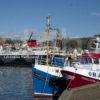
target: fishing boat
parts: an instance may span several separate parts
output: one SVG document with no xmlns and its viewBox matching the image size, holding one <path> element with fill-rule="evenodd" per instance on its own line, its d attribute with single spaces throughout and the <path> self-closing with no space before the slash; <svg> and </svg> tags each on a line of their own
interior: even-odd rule
<svg viewBox="0 0 100 100">
<path fill-rule="evenodd" d="M 60 84 L 58 84 L 58 82 L 62 76 L 60 71 L 61 71 L 62 68 L 58 66 L 55 64 L 49 65 L 51 64 L 47 64 L 45 63 L 44 65 L 44 61 L 42 62 L 41 60 L 39 64 L 39 61 L 37 65 L 35 62 L 35 66 L 33 63 L 32 67 L 33 71 L 32 69 L 33 73 L 33 83 L 34 91 L 33 89 L 34 93 L 33 96 L 36 97 L 49 97 L 58 96 L 58 93 L 59 95 L 61 91 L 60 90 L 61 86 L 60 88 Z"/>
<path fill-rule="evenodd" d="M 47 55 L 45 56 L 41 56 L 36 59 L 38 60 L 35 60 L 35 64 L 32 64 L 32 68 L 33 82 L 33 94 L 34 98 L 58 98 L 61 93 L 62 93 L 62 89 L 63 89 L 61 85 L 63 85 L 60 83 L 64 83 L 62 79 L 61 70 L 64 63 L 64 58 L 60 57 L 58 57 L 50 56 L 48 52 L 49 52 L 48 40 L 47 43 Z M 49 22 L 50 18 L 49 20 L 50 17 L 45 18 L 47 19 L 47 30 L 45 31 L 49 32 L 46 34 L 49 34 L 50 24 Z"/>
<path fill-rule="evenodd" d="M 12 45 L 13 44 L 9 44 L 5 42 L 5 43 L 0 44 L 0 65 L 12 65 L 12 64 L 14 65 L 25 64 L 29 65 L 32 64 L 35 58 L 36 57 L 40 55 L 46 55 L 46 54 L 45 50 L 38 46 L 38 43 L 36 39 L 33 39 L 31 38 L 33 34 L 33 33 L 32 31 L 30 37 L 26 42 L 26 40 L 21 43 L 16 44 L 18 43 L 16 43 Z"/>
<path fill-rule="evenodd" d="M 96 39 L 97 41 L 95 43 L 96 47 L 95 45 L 96 49 L 95 47 L 95 52 L 90 52 L 87 50 L 81 55 L 79 60 L 78 62 L 74 62 L 69 65 L 65 65 L 65 66 L 61 71 L 63 77 L 66 81 L 66 88 L 70 88 L 70 89 L 79 87 L 84 86 L 91 84 L 93 84 L 99 82 L 100 82 L 100 53 L 98 52 L 100 49 L 100 39 Z"/>
</svg>

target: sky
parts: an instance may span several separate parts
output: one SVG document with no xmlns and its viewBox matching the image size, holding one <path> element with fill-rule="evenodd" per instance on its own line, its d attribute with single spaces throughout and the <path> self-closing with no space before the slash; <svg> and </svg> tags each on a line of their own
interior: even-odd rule
<svg viewBox="0 0 100 100">
<path fill-rule="evenodd" d="M 45 30 L 46 16 L 51 16 L 51 26 L 53 27 L 57 27 L 61 30 L 62 36 L 67 37 L 81 37 L 86 36 L 84 37 L 91 36 L 92 36 L 100 33 L 100 0 L 0 0 L 0 35 L 3 36 L 10 36 L 14 37 L 14 36 L 18 38 L 27 36 L 24 34 L 28 34 L 31 31 L 35 32 L 33 33 L 43 34 Z"/>
</svg>

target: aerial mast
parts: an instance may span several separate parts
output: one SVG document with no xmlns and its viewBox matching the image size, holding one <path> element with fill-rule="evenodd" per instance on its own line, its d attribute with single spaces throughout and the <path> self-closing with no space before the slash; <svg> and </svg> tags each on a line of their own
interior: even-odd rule
<svg viewBox="0 0 100 100">
<path fill-rule="evenodd" d="M 50 22 L 50 18 L 52 17 L 48 16 L 46 18 L 46 30 L 45 28 L 46 36 L 46 40 L 47 52 L 47 56 L 46 63 L 48 66 L 48 57 L 49 47 L 49 43 L 48 39 L 49 41 L 50 29 L 51 27 Z"/>
<path fill-rule="evenodd" d="M 56 47 L 58 47 L 60 50 L 61 42 L 61 36 L 60 29 L 59 28 L 55 28 L 56 32 L 56 41 L 55 39 L 56 45 L 55 43 Z"/>
</svg>

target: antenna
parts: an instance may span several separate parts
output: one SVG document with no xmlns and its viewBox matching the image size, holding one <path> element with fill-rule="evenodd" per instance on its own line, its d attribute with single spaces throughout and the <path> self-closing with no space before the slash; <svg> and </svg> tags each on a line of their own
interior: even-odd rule
<svg viewBox="0 0 100 100">
<path fill-rule="evenodd" d="M 50 18 L 52 17 L 48 16 L 46 18 L 46 27 L 45 31 L 47 36 L 46 35 L 46 39 L 47 51 L 47 56 L 46 63 L 48 66 L 48 57 L 49 47 L 49 43 L 48 42 L 50 41 L 48 41 L 50 33 Z"/>
</svg>

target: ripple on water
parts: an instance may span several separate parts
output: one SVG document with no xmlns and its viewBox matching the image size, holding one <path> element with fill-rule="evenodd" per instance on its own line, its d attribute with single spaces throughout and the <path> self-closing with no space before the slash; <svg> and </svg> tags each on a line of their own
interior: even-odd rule
<svg viewBox="0 0 100 100">
<path fill-rule="evenodd" d="M 10 67 L 6 67 L 7 66 L 3 67 L 0 67 L 0 100 L 30 100 L 34 99 L 32 97 L 32 69 L 29 67 L 12 67 L 14 66 Z"/>
</svg>

